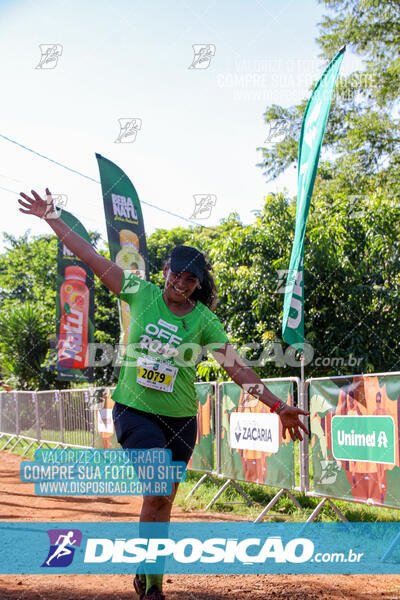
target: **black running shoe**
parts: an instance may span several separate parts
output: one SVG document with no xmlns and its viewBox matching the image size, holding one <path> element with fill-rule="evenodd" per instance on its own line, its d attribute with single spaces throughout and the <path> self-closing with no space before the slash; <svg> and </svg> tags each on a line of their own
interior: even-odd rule
<svg viewBox="0 0 400 600">
<path fill-rule="evenodd" d="M 140 600 L 143 600 L 145 596 L 146 592 L 146 580 L 140 579 L 138 575 L 136 575 L 133 582 L 134 588 L 136 592 L 139 596 Z"/>
<path fill-rule="evenodd" d="M 153 585 L 147 592 L 144 597 L 144 600 L 165 600 L 165 595 L 159 590 L 157 586 Z"/>
</svg>

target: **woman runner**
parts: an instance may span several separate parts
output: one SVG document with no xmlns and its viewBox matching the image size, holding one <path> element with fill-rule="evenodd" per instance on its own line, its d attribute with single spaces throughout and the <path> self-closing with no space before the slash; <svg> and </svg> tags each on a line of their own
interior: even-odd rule
<svg viewBox="0 0 400 600">
<path fill-rule="evenodd" d="M 22 207 L 19 211 L 45 219 L 62 242 L 97 275 L 104 285 L 130 306 L 131 320 L 128 345 L 113 398 L 115 402 L 113 416 L 118 440 L 124 449 L 144 449 L 167 448 L 172 451 L 172 460 L 188 462 L 195 446 L 197 405 L 194 384 L 196 359 L 200 356 L 202 348 L 207 345 L 232 380 L 253 395 L 279 415 L 285 435 L 287 430 L 292 438 L 302 440 L 302 431 L 309 432 L 298 416 L 310 414 L 298 408 L 288 406 L 268 390 L 254 371 L 244 364 L 231 345 L 219 320 L 213 312 L 217 299 L 217 294 L 209 265 L 201 252 L 189 246 L 177 246 L 164 266 L 165 287 L 163 291 L 156 285 L 140 279 L 130 271 L 126 271 L 96 252 L 92 246 L 73 231 L 59 218 L 54 208 L 50 192 L 46 188 L 47 202 L 32 189 L 32 198 L 23 193 L 18 200 Z M 172 495 L 144 496 L 140 518 L 141 524 L 152 522 L 168 524 L 178 484 L 174 482 Z M 162 591 L 162 574 L 139 574 L 135 577 L 134 587 L 142 600 L 165 600 Z"/>
</svg>

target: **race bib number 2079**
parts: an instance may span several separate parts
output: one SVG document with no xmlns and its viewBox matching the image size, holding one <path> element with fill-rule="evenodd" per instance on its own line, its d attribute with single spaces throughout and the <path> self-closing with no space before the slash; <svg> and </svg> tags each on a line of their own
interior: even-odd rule
<svg viewBox="0 0 400 600">
<path fill-rule="evenodd" d="M 168 392 L 172 392 L 178 368 L 167 363 L 150 358 L 141 356 L 137 360 L 137 381 L 140 385 L 161 391 Z"/>
</svg>

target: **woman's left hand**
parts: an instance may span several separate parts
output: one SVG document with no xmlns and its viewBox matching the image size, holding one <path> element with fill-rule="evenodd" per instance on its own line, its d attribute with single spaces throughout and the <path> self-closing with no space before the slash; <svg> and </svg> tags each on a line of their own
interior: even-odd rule
<svg viewBox="0 0 400 600">
<path fill-rule="evenodd" d="M 283 428 L 283 437 L 285 437 L 287 430 L 294 442 L 296 439 L 303 440 L 302 430 L 309 435 L 309 431 L 307 427 L 303 424 L 299 417 L 301 415 L 308 416 L 310 413 L 299 408 L 286 405 L 285 407 L 279 414 Z"/>
</svg>

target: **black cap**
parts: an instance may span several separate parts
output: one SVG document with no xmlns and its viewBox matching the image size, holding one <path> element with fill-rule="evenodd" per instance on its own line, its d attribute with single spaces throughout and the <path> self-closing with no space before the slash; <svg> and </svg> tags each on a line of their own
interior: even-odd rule
<svg viewBox="0 0 400 600">
<path fill-rule="evenodd" d="M 171 271 L 176 273 L 187 272 L 193 273 L 200 281 L 200 283 L 203 283 L 204 275 L 204 270 L 207 266 L 207 264 L 204 255 L 194 247 L 186 246 L 177 246 L 171 251 L 170 264 Z"/>
</svg>

